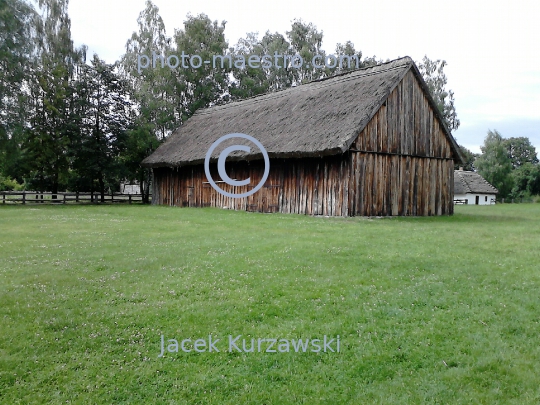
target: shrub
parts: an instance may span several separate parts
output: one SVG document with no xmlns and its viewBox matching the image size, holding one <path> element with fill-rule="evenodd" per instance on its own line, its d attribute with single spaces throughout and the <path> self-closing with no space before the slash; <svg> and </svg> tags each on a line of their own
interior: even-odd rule
<svg viewBox="0 0 540 405">
<path fill-rule="evenodd" d="M 20 184 L 15 180 L 10 178 L 11 177 L 6 177 L 0 176 L 0 191 L 19 191 L 24 189 L 24 185 Z"/>
</svg>

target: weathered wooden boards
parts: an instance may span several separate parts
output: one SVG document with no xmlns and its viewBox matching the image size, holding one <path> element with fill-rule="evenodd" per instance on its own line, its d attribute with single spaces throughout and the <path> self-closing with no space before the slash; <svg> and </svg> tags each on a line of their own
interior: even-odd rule
<svg viewBox="0 0 540 405">
<path fill-rule="evenodd" d="M 235 199 L 221 195 L 208 184 L 201 166 L 188 166 L 179 170 L 159 168 L 154 170 L 154 181 L 153 202 L 159 204 L 196 207 L 209 206 L 249 211 L 293 213 L 313 215 L 345 216 L 400 215 L 443 215 L 453 213 L 453 177 L 454 169 L 452 160 L 358 152 L 350 153 L 337 157 L 314 159 L 286 159 L 271 167 L 270 175 L 264 187 L 256 193 L 246 198 Z M 232 178 L 241 179 L 249 177 L 255 185 L 261 177 L 262 167 L 259 163 L 245 164 L 236 166 L 228 172 Z M 224 183 L 217 184 L 227 191 L 237 193 L 246 192 L 250 186 L 234 188 Z"/>
<path fill-rule="evenodd" d="M 270 174 L 264 187 L 256 193 L 246 198 L 236 199 L 221 195 L 208 184 L 202 165 L 173 168 L 154 168 L 153 203 L 158 204 L 197 207 L 209 206 L 250 211 L 292 213 L 314 215 L 343 216 L 447 215 L 453 213 L 453 188 L 454 160 L 451 146 L 413 72 L 409 71 L 389 96 L 346 153 L 340 155 L 317 158 L 271 159 Z M 250 177 L 253 186 L 262 178 L 263 168 L 262 161 L 227 163 L 227 172 L 231 178 L 241 180 Z M 222 182 L 217 182 L 224 190 L 238 194 L 247 191 L 254 186 L 234 187 Z M 220 179 L 215 166 L 210 168 L 214 180 Z"/>
</svg>

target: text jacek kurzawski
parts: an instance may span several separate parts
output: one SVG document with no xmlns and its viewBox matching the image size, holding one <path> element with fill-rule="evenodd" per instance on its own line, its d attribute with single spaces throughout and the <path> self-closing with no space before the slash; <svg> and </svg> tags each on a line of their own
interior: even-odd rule
<svg viewBox="0 0 540 405">
<path fill-rule="evenodd" d="M 158 357 L 162 357 L 166 353 L 176 353 L 180 352 L 191 353 L 201 353 L 205 352 L 214 353 L 223 352 L 250 353 L 286 353 L 291 352 L 302 353 L 311 352 L 315 353 L 322 352 L 340 352 L 340 337 L 338 334 L 336 338 L 330 338 L 324 335 L 322 339 L 295 339 L 273 338 L 243 338 L 241 334 L 236 336 L 230 335 L 225 339 L 216 338 L 211 335 L 206 338 L 193 339 L 189 338 L 181 340 L 173 339 L 165 339 L 165 335 L 161 335 L 161 343 L 160 347 L 161 351 Z"/>
</svg>

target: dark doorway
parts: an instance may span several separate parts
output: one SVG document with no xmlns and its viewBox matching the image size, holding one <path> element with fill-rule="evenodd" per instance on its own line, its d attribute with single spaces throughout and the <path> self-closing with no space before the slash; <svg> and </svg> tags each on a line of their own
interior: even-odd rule
<svg viewBox="0 0 540 405">
<path fill-rule="evenodd" d="M 475 204 L 478 205 L 479 205 L 479 198 L 481 197 L 477 196 L 476 195 L 476 200 Z"/>
</svg>

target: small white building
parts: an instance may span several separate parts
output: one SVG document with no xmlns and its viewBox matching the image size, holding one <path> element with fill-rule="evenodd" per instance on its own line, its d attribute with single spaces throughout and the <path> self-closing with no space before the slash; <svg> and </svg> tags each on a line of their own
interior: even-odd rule
<svg viewBox="0 0 540 405">
<path fill-rule="evenodd" d="M 120 193 L 125 194 L 141 194 L 140 190 L 140 186 L 137 184 L 131 184 L 127 182 L 121 182 L 120 185 Z"/>
<path fill-rule="evenodd" d="M 478 173 L 471 171 L 464 171 L 462 169 L 454 171 L 454 204 L 462 204 L 485 205 L 495 204 L 496 197 L 498 190 L 489 183 Z"/>
</svg>

